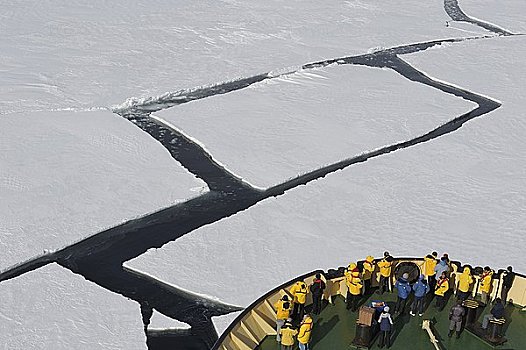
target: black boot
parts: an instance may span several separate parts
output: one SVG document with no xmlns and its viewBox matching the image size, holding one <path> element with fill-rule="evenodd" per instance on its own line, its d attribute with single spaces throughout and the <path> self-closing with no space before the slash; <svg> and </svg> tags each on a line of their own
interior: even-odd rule
<svg viewBox="0 0 526 350">
<path fill-rule="evenodd" d="M 456 334 L 456 339 L 459 339 L 460 337 L 461 331 L 457 331 Z"/>
<path fill-rule="evenodd" d="M 448 334 L 448 338 L 449 336 L 451 338 L 454 332 L 454 330 L 450 330 Z"/>
</svg>

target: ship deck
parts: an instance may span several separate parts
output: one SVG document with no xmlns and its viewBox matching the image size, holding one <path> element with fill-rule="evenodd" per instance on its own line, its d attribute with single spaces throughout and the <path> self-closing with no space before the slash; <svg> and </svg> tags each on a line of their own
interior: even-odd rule
<svg viewBox="0 0 526 350">
<path fill-rule="evenodd" d="M 392 334 L 392 345 L 390 349 L 397 350 L 417 349 L 426 350 L 431 350 L 435 349 L 429 338 L 428 333 L 421 328 L 422 320 L 428 319 L 432 321 L 435 334 L 439 340 L 441 349 L 477 350 L 496 348 L 479 337 L 464 329 L 459 339 L 447 337 L 449 323 L 448 318 L 449 309 L 455 304 L 455 297 L 451 296 L 446 307 L 440 313 L 434 306 L 434 300 L 427 306 L 423 317 L 416 316 L 412 317 L 407 313 L 394 318 L 394 330 Z M 320 315 L 314 317 L 314 324 L 312 332 L 311 350 L 345 350 L 352 349 L 351 343 L 355 335 L 357 312 L 353 313 L 346 309 L 344 299 L 338 295 L 334 300 L 334 305 L 329 304 L 324 307 Z M 526 312 L 521 312 L 519 308 L 512 306 L 506 306 L 506 322 L 504 326 L 504 336 L 508 341 L 496 349 L 524 349 L 526 342 Z M 367 305 L 371 300 L 381 300 L 387 302 L 393 311 L 396 298 L 396 293 L 385 293 L 381 295 L 374 294 L 366 300 Z M 274 336 L 267 336 L 257 348 L 259 350 L 274 350 L 279 348 Z M 487 306 L 483 311 L 479 312 L 478 323 L 482 320 L 483 315 L 489 312 L 491 306 Z M 378 339 L 374 340 L 373 347 L 377 349 Z"/>
</svg>

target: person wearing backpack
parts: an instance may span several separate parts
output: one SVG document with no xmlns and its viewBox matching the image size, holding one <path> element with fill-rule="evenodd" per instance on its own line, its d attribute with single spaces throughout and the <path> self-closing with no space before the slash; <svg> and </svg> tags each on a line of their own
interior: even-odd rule
<svg viewBox="0 0 526 350">
<path fill-rule="evenodd" d="M 276 339 L 279 343 L 281 340 L 281 335 L 280 331 L 287 319 L 289 319 L 292 309 L 292 304 L 289 299 L 288 295 L 283 295 L 281 299 L 277 301 L 274 305 L 277 314 L 276 317 L 276 325 L 277 337 Z"/>
<path fill-rule="evenodd" d="M 312 283 L 310 287 L 310 290 L 312 294 L 313 304 L 312 314 L 318 315 L 321 312 L 322 296 L 326 287 L 326 286 L 325 282 L 321 279 L 321 275 L 320 273 L 316 273 L 315 278 Z"/>
</svg>

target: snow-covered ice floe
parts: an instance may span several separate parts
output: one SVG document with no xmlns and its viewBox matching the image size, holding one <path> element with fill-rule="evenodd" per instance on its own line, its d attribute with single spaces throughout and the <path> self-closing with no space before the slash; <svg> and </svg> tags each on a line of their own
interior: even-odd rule
<svg viewBox="0 0 526 350">
<path fill-rule="evenodd" d="M 108 111 L 67 112 L 37 112 L 19 113 L 0 117 L 0 129 L 2 133 L 0 140 L 0 232 L 2 236 L 0 243 L 4 252 L 0 258 L 1 269 L 40 254 L 45 250 L 56 250 L 107 228 L 199 195 L 193 188 L 202 187 L 204 183 L 196 178 L 171 158 L 170 154 L 156 141 L 119 116 Z"/>
<path fill-rule="evenodd" d="M 2 334 L 2 346 L 6 349 L 78 350 L 101 349 L 127 349 L 134 350 L 147 349 L 146 341 L 140 316 L 139 304 L 104 289 L 91 282 L 56 265 L 50 265 L 11 280 L 0 283 L 0 334 Z"/>
</svg>

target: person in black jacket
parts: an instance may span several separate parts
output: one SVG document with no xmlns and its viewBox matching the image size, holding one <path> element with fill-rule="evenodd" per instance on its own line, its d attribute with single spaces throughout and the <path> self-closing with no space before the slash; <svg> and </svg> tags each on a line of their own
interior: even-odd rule
<svg viewBox="0 0 526 350">
<path fill-rule="evenodd" d="M 495 304 L 491 310 L 489 314 L 484 315 L 483 321 L 482 324 L 482 329 L 486 330 L 488 326 L 489 321 L 495 319 L 501 319 L 504 315 L 504 307 L 501 302 L 501 298 L 496 298 L 495 300 Z"/>
<path fill-rule="evenodd" d="M 310 290 L 312 294 L 313 304 L 313 305 L 312 313 L 318 316 L 321 311 L 321 307 L 322 297 L 324 290 L 326 287 L 325 281 L 321 280 L 321 274 L 317 273 L 313 282 L 310 287 Z"/>
<path fill-rule="evenodd" d="M 502 283 L 501 295 L 501 299 L 504 305 L 508 304 L 507 303 L 507 299 L 508 293 L 511 288 L 515 278 L 515 274 L 513 271 L 512 266 L 508 266 L 506 271 L 503 272 L 504 275 Z"/>
</svg>

